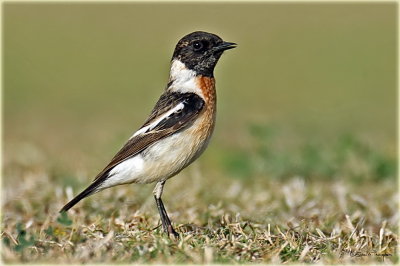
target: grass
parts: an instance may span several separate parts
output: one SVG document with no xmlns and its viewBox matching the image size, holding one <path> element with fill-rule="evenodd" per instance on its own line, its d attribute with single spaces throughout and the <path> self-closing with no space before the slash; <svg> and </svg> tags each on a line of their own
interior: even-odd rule
<svg viewBox="0 0 400 266">
<path fill-rule="evenodd" d="M 52 175 L 39 165 L 8 165 L 9 177 L 14 170 L 23 176 L 22 187 L 6 186 L 5 193 L 2 236 L 4 261 L 8 263 L 23 262 L 102 263 L 261 263 L 316 262 L 329 263 L 364 263 L 397 262 L 398 228 L 398 193 L 394 187 L 396 174 L 394 161 L 370 150 L 354 139 L 347 136 L 342 138 L 330 149 L 317 151 L 307 146 L 299 151 L 299 155 L 309 155 L 290 169 L 291 160 L 296 161 L 296 152 L 289 158 L 281 157 L 278 151 L 271 147 L 269 153 L 278 155 L 276 160 L 271 162 L 272 167 L 259 163 L 270 156 L 268 152 L 248 154 L 245 150 L 221 153 L 219 160 L 222 166 L 219 170 L 202 170 L 196 165 L 168 182 L 164 198 L 177 230 L 180 234 L 180 240 L 169 239 L 162 231 L 151 193 L 152 186 L 122 186 L 105 191 L 89 198 L 67 214 L 57 214 L 58 208 L 85 186 L 84 182 L 75 183 L 81 178 Z M 252 126 L 250 132 L 254 142 L 265 141 L 265 135 L 255 134 Z M 325 161 L 319 158 L 325 155 L 334 159 Z M 70 184 L 65 186 L 59 180 L 71 180 Z M 382 159 L 388 170 L 381 171 Z M 297 171 L 305 175 L 293 176 Z M 315 179 L 318 174 L 325 178 Z M 310 164 L 319 165 L 314 169 Z M 328 150 L 336 152 L 329 155 Z M 362 180 L 359 175 L 367 177 Z"/>
<path fill-rule="evenodd" d="M 176 264 L 195 263 L 323 263 L 327 264 L 398 263 L 398 228 L 399 218 L 397 169 L 396 92 L 396 5 L 391 3 L 371 4 L 242 4 L 93 4 L 7 3 L 3 5 L 4 47 L 3 57 L 4 96 L 1 249 L 3 263 L 172 263 Z M 113 188 L 87 198 L 65 215 L 57 212 L 68 200 L 85 188 L 97 173 L 145 118 L 165 85 L 169 59 L 176 40 L 186 33 L 199 29 L 214 32 L 229 41 L 237 42 L 240 46 L 224 55 L 216 70 L 218 97 L 218 120 L 212 142 L 204 155 L 187 169 L 167 182 L 163 196 L 166 207 L 180 236 L 179 240 L 168 239 L 163 233 L 152 195 L 153 185 L 132 185 Z"/>
</svg>

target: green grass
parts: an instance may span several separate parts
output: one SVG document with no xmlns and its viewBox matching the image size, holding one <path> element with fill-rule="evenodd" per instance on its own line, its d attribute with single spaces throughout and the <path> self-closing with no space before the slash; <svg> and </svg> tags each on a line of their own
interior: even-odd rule
<svg viewBox="0 0 400 266">
<path fill-rule="evenodd" d="M 396 117 L 396 4 L 148 4 L 36 4 L 8 3 L 3 5 L 4 47 L 3 57 L 4 81 L 4 111 L 2 211 L 2 260 L 7 263 L 194 263 L 198 264 L 211 263 L 394 263 L 398 263 L 398 203 Z M 167 82 L 169 60 L 175 42 L 184 34 L 199 29 L 215 32 L 228 41 L 238 42 L 239 47 L 226 53 L 216 69 L 218 97 L 218 119 L 214 136 L 206 153 L 193 165 L 167 182 L 163 196 L 166 207 L 180 236 L 179 240 L 170 239 L 163 234 L 152 194 L 153 185 L 134 185 L 116 187 L 87 198 L 65 215 L 57 212 L 67 201 L 86 187 L 135 129 L 141 125 Z"/>
<path fill-rule="evenodd" d="M 396 190 L 394 186 L 396 173 L 393 159 L 374 153 L 353 138 L 347 136 L 342 138 L 329 149 L 316 150 L 307 146 L 284 159 L 275 148 L 269 148 L 267 152 L 226 151 L 219 154 L 220 169 L 194 166 L 168 182 L 164 198 L 180 236 L 179 240 L 171 240 L 162 232 L 151 192 L 152 186 L 122 186 L 105 191 L 87 199 L 67 214 L 57 215 L 57 208 L 67 202 L 67 195 L 75 194 L 85 186 L 84 182 L 76 183 L 80 176 L 64 174 L 59 177 L 38 165 L 23 166 L 18 163 L 8 167 L 8 177 L 13 171 L 19 171 L 22 180 L 15 179 L 6 184 L 3 221 L 3 259 L 7 262 L 36 262 L 55 261 L 73 263 L 99 262 L 176 263 L 198 263 L 301 262 L 345 263 L 396 262 L 398 206 Z M 264 146 L 259 141 L 267 143 L 273 139 L 264 140 L 257 134 L 253 140 L 259 148 Z M 379 175 L 381 161 L 390 167 Z M 267 164 L 269 153 L 278 157 Z M 304 159 L 295 163 L 298 155 Z M 332 159 L 321 160 L 322 155 Z M 370 158 L 380 158 L 378 163 Z"/>
</svg>

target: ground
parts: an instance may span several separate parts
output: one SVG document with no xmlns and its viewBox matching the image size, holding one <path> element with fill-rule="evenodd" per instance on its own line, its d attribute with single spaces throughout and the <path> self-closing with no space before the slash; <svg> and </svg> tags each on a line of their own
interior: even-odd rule
<svg viewBox="0 0 400 266">
<path fill-rule="evenodd" d="M 394 262 L 398 260 L 397 252 L 398 196 L 394 179 L 386 174 L 392 174 L 394 162 L 389 160 L 381 162 L 382 158 L 363 147 L 359 147 L 347 137 L 337 144 L 342 148 L 343 162 L 337 158 L 327 162 L 336 164 L 335 177 L 317 180 L 308 178 L 314 170 L 303 176 L 282 175 L 279 180 L 265 174 L 276 170 L 259 169 L 257 173 L 248 173 L 245 166 L 238 174 L 236 158 L 224 157 L 220 160 L 227 170 L 221 172 L 210 169 L 203 163 L 196 164 L 166 183 L 164 201 L 176 228 L 180 235 L 180 239 L 170 239 L 163 233 L 151 192 L 153 186 L 147 185 L 120 186 L 97 194 L 85 200 L 67 214 L 58 214 L 59 208 L 84 187 L 85 175 L 68 177 L 61 173 L 52 173 L 41 167 L 42 163 L 30 164 L 29 156 L 39 157 L 33 147 L 25 147 L 25 156 L 8 166 L 7 176 L 12 179 L 5 186 L 3 206 L 3 259 L 7 262 L 59 262 L 70 263 L 107 262 L 168 263 L 195 263 L 304 262 L 349 263 Z M 261 154 L 244 154 L 241 161 L 249 160 L 248 172 L 257 167 L 251 163 L 261 160 Z M 331 171 L 318 158 L 318 153 L 313 160 L 319 161 L 321 174 Z M 350 176 L 359 173 L 380 179 L 362 180 Z M 298 163 L 299 171 L 307 171 L 307 160 Z M 80 182 L 66 186 L 62 183 Z"/>
<path fill-rule="evenodd" d="M 397 126 L 396 5 L 388 3 L 376 4 L 279 4 L 275 3 L 243 4 L 62 4 L 3 3 L 4 42 L 3 63 L 4 68 L 1 252 L 4 263 L 197 263 L 374 263 L 398 263 L 398 235 Z M 166 183 L 163 199 L 180 239 L 170 239 L 163 233 L 152 193 L 154 184 L 119 186 L 88 197 L 64 215 L 57 213 L 65 203 L 87 186 L 134 131 L 143 123 L 167 83 L 169 62 L 175 44 L 181 36 L 195 30 L 207 30 L 238 44 L 238 48 L 225 52 L 216 69 L 218 108 L 216 129 L 208 149 L 199 160 Z"/>
</svg>

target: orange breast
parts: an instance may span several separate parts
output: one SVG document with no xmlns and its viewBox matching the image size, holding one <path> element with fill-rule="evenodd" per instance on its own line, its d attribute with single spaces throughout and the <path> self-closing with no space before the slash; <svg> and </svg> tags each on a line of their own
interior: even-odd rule
<svg viewBox="0 0 400 266">
<path fill-rule="evenodd" d="M 205 103 L 205 110 L 198 119 L 199 123 L 195 130 L 195 134 L 201 139 L 207 143 L 214 129 L 216 114 L 216 99 L 215 80 L 214 78 L 202 76 L 198 76 L 197 79 L 198 85 L 201 90 L 204 97 Z"/>
<path fill-rule="evenodd" d="M 205 98 L 206 104 L 215 104 L 216 98 L 215 83 L 215 79 L 211 77 L 202 76 L 198 76 L 197 79 L 198 85 L 202 92 Z"/>
</svg>

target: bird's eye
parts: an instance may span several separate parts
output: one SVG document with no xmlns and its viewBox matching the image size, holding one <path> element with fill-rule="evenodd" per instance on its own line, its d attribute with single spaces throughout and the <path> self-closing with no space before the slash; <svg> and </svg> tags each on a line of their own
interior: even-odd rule
<svg viewBox="0 0 400 266">
<path fill-rule="evenodd" d="M 194 43 L 193 41 L 193 47 L 194 51 L 201 51 L 204 47 L 203 43 L 199 41 L 195 41 Z"/>
</svg>

